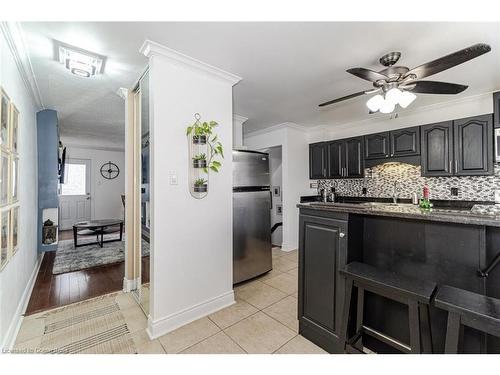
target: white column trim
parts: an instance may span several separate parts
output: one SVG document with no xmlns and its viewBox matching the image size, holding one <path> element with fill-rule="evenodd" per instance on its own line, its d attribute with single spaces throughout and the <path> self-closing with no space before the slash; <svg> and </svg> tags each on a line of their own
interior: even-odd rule
<svg viewBox="0 0 500 375">
<path fill-rule="evenodd" d="M 172 49 L 150 40 L 145 40 L 139 51 L 147 57 L 150 58 L 154 56 L 161 56 L 168 59 L 172 62 L 186 66 L 198 71 L 206 73 L 213 77 L 229 83 L 233 86 L 239 82 L 242 78 L 234 74 L 225 71 L 221 69 L 186 55 Z"/>
</svg>

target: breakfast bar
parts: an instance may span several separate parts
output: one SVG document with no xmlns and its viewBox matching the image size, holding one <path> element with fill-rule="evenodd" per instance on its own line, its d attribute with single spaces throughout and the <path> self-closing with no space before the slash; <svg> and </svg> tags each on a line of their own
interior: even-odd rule
<svg viewBox="0 0 500 375">
<path fill-rule="evenodd" d="M 495 205 L 477 205 L 467 210 L 450 208 L 425 210 L 410 204 L 398 204 L 379 202 L 333 203 L 312 202 L 298 205 L 300 213 L 299 252 L 299 330 L 302 335 L 332 353 L 343 353 L 345 343 L 340 339 L 345 296 L 345 280 L 340 273 L 349 263 L 357 262 L 412 279 L 435 283 L 438 287 L 445 286 L 500 299 L 500 266 L 496 267 L 500 246 L 500 212 Z M 375 331 L 404 343 L 410 343 L 410 335 L 408 307 L 396 301 L 366 292 L 361 316 L 364 323 Z M 468 327 L 464 327 L 460 337 L 462 351 L 466 353 L 500 353 L 500 339 Z M 429 317 L 433 353 L 444 353 L 448 316 L 448 312 L 431 303 Z M 381 353 L 396 353 L 395 349 L 383 341 L 368 335 L 362 341 L 366 350 Z M 348 330 L 352 331 L 355 317 L 350 317 Z"/>
</svg>

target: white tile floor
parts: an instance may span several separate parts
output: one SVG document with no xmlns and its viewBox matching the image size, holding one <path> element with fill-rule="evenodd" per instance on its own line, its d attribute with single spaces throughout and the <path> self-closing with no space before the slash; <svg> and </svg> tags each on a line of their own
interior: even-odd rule
<svg viewBox="0 0 500 375">
<path fill-rule="evenodd" d="M 229 354 L 258 353 L 300 354 L 327 353 L 298 334 L 297 305 L 297 251 L 284 252 L 276 248 L 273 251 L 273 270 L 264 276 L 240 285 L 235 288 L 236 304 L 184 326 L 157 339 L 151 341 L 146 332 L 147 321 L 141 309 L 133 300 L 132 295 L 119 293 L 117 300 L 138 352 L 142 354 L 151 353 Z M 16 343 L 17 349 L 35 345 L 40 334 L 39 329 L 28 316 L 24 321 Z"/>
</svg>

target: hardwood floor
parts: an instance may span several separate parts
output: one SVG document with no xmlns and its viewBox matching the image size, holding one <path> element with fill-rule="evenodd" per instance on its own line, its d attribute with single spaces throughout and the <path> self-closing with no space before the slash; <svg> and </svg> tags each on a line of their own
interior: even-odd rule
<svg viewBox="0 0 500 375">
<path fill-rule="evenodd" d="M 96 267 L 88 269 L 55 275 L 52 272 L 55 256 L 55 252 L 47 252 L 44 257 L 34 286 L 26 312 L 26 315 L 76 302 L 121 290 L 123 286 L 124 268 L 124 262 Z M 142 262 L 142 282 L 145 283 L 149 282 L 149 257 L 143 257 Z M 72 235 L 71 231 L 64 231 L 59 234 L 59 240 L 72 239 Z"/>
</svg>

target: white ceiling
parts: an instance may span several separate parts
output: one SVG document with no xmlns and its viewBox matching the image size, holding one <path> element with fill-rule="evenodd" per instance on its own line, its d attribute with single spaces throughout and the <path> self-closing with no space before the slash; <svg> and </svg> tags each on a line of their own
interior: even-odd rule
<svg viewBox="0 0 500 375">
<path fill-rule="evenodd" d="M 250 119 L 244 124 L 245 132 L 260 129 L 284 122 L 292 122 L 306 126 L 337 125 L 369 118 L 365 105 L 366 97 L 357 98 L 319 110 L 317 104 L 331 99 L 370 88 L 371 84 L 345 72 L 348 68 L 359 66 L 376 70 L 383 69 L 378 63 L 379 56 L 391 51 L 403 52 L 399 64 L 411 68 L 481 41 L 491 45 L 492 52 L 427 79 L 467 84 L 470 88 L 458 95 L 420 95 L 407 111 L 414 111 L 427 105 L 500 89 L 500 23 L 369 23 L 365 22 L 297 23 L 177 23 L 173 22 L 153 23 L 132 22 L 72 23 L 26 23 L 22 24 L 44 107 L 59 110 L 62 133 L 122 140 L 124 132 L 123 127 L 124 115 L 123 100 L 115 94 L 119 87 L 131 87 L 146 66 L 146 58 L 137 52 L 145 39 L 150 39 L 244 78 L 234 89 L 234 112 Z M 84 79 L 70 75 L 54 58 L 53 39 L 106 56 L 107 60 L 104 74 L 90 79 Z"/>
</svg>

